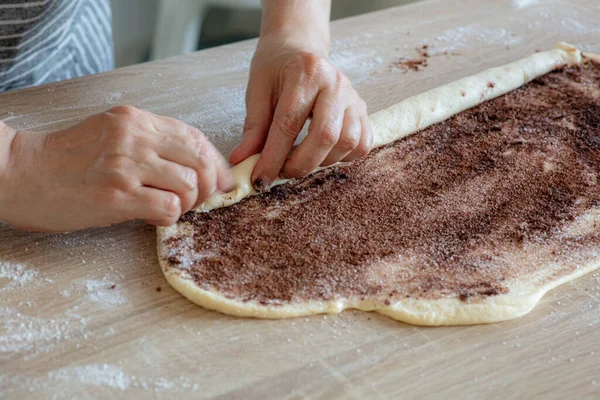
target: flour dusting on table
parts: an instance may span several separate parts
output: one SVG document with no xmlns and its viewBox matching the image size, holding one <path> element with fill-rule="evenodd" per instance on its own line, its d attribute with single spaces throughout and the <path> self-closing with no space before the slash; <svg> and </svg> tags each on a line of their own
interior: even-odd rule
<svg viewBox="0 0 600 400">
<path fill-rule="evenodd" d="M 561 21 L 561 28 L 576 34 L 587 34 L 600 35 L 600 28 L 596 25 L 591 26 L 586 24 L 581 21 L 570 18 L 563 18 Z"/>
<path fill-rule="evenodd" d="M 67 311 L 62 317 L 45 318 L 30 316 L 7 307 L 0 307 L 0 319 L 2 323 L 0 330 L 0 360 L 10 359 L 14 355 L 18 354 L 25 359 L 29 359 L 42 352 L 47 352 L 59 343 L 85 335 L 88 319 L 75 313 L 75 309 Z"/>
<path fill-rule="evenodd" d="M 543 1 L 540 0 L 511 0 L 511 5 L 515 8 L 524 8 L 539 4 Z"/>
<path fill-rule="evenodd" d="M 0 290 L 26 285 L 34 280 L 38 274 L 36 270 L 27 268 L 24 264 L 16 264 L 0 260 Z M 2 285 L 3 280 L 9 281 L 4 285 Z"/>
<path fill-rule="evenodd" d="M 86 299 L 87 299 L 95 303 L 99 306 L 104 309 L 110 308 L 127 303 L 128 301 L 117 284 L 107 276 L 101 280 L 95 279 L 90 279 L 83 282 L 83 286 L 86 294 Z"/>
<path fill-rule="evenodd" d="M 442 34 L 435 37 L 435 41 L 447 43 L 449 45 L 442 50 L 449 51 L 461 47 L 466 47 L 474 39 L 479 42 L 494 45 L 512 46 L 522 43 L 523 38 L 509 30 L 504 28 L 490 28 L 477 23 L 471 24 L 443 31 Z"/>
<path fill-rule="evenodd" d="M 10 389 L 21 388 L 25 389 L 32 393 L 38 393 L 50 391 L 60 398 L 67 393 L 72 393 L 72 389 L 79 386 L 83 389 L 87 386 L 123 391 L 131 389 L 147 392 L 159 393 L 167 391 L 173 393 L 194 392 L 201 388 L 198 384 L 183 376 L 169 378 L 162 376 L 143 376 L 127 374 L 123 369 L 116 365 L 103 363 L 105 364 L 93 364 L 60 368 L 49 372 L 44 376 L 16 375 L 0 374 L 0 397 L 10 394 Z"/>
</svg>

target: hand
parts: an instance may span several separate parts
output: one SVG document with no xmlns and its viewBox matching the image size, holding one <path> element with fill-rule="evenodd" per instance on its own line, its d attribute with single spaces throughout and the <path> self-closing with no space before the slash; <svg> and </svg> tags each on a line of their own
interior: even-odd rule
<svg viewBox="0 0 600 400">
<path fill-rule="evenodd" d="M 232 189 L 233 182 L 227 163 L 200 131 L 177 120 L 152 114 L 129 106 L 121 106 L 93 116 L 73 127 L 53 133 L 19 131 L 14 134 L 4 174 L 0 174 L 2 190 L 11 196 L 0 198 L 0 217 L 18 228 L 40 231 L 70 231 L 89 227 L 102 226 L 134 219 L 142 219 L 154 225 L 169 225 L 175 223 L 181 214 L 197 206 L 217 190 L 228 191 Z"/>
<path fill-rule="evenodd" d="M 263 152 L 252 174 L 252 181 L 257 190 L 266 190 L 277 177 L 292 178 L 307 175 L 319 166 L 326 166 L 341 161 L 350 161 L 370 153 L 373 137 L 365 103 L 352 87 L 350 81 L 328 59 L 325 52 L 317 46 L 308 45 L 306 40 L 298 42 L 281 35 L 261 38 L 252 62 L 246 98 L 247 113 L 242 141 L 230 156 L 230 161 L 235 164 L 256 153 Z M 289 155 L 296 139 L 306 121 L 312 114 L 308 135 L 298 147 Z"/>
</svg>

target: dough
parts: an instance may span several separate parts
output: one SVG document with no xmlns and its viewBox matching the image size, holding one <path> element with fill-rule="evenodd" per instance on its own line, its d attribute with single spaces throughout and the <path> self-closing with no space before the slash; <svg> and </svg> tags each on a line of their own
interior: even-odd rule
<svg viewBox="0 0 600 400">
<path fill-rule="evenodd" d="M 479 290 L 446 294 L 438 289 L 430 298 L 421 297 L 384 300 L 380 297 L 359 296 L 312 299 L 297 301 L 271 303 L 267 301 L 241 300 L 214 288 L 201 287 L 188 272 L 189 263 L 195 261 L 179 257 L 178 247 L 192 249 L 196 245 L 192 239 L 193 227 L 189 222 L 181 222 L 175 225 L 158 229 L 158 249 L 161 266 L 166 278 L 174 288 L 194 302 L 208 308 L 234 315 L 267 318 L 280 318 L 323 313 L 336 313 L 349 308 L 373 310 L 405 322 L 423 325 L 473 324 L 499 321 L 518 317 L 529 312 L 546 292 L 554 287 L 576 278 L 598 267 L 594 257 L 590 256 L 571 270 L 559 274 L 550 267 L 509 282 L 504 290 L 493 288 L 490 293 Z M 563 43 L 553 50 L 539 53 L 503 67 L 495 68 L 441 87 L 409 99 L 371 116 L 374 128 L 376 146 L 383 146 L 485 101 L 506 93 L 558 67 L 581 63 L 581 55 L 577 49 Z M 202 212 L 237 203 L 244 198 L 255 194 L 250 183 L 250 174 L 257 159 L 255 155 L 234 168 L 237 186 L 233 193 L 215 196 L 204 203 L 198 211 Z M 565 228 L 566 235 L 592 231 L 598 218 L 597 213 L 589 212 L 580 216 Z M 534 253 L 520 252 L 516 258 L 522 262 L 536 262 Z M 382 268 L 396 268 L 393 264 L 384 264 Z"/>
<path fill-rule="evenodd" d="M 370 116 L 374 134 L 373 147 L 378 147 L 407 136 L 431 125 L 444 120 L 455 114 L 488 100 L 504 94 L 560 66 L 580 64 L 582 58 L 580 50 L 562 41 L 552 50 L 538 53 L 504 66 L 490 69 L 476 75 L 470 76 L 407 99 L 386 109 L 376 112 Z M 233 168 L 236 189 L 229 193 L 215 195 L 200 205 L 197 211 L 206 211 L 237 203 L 244 198 L 258 194 L 252 186 L 251 174 L 260 156 L 255 154 Z M 287 181 L 283 179 L 278 179 L 272 185 L 279 185 Z M 487 84 L 494 81 L 493 85 Z"/>
</svg>

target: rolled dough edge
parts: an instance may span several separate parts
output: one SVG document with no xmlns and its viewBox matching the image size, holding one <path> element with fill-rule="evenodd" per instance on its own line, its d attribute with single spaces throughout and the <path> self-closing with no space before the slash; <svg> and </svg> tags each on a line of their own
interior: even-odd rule
<svg viewBox="0 0 600 400">
<path fill-rule="evenodd" d="M 157 247 L 160 265 L 166 279 L 172 287 L 191 301 L 205 308 L 233 316 L 272 319 L 288 318 L 321 314 L 335 314 L 347 309 L 374 311 L 405 323 L 425 326 L 466 325 L 498 322 L 518 318 L 530 312 L 549 290 L 582 276 L 600 267 L 600 263 L 593 264 L 540 286 L 509 286 L 511 292 L 470 302 L 462 301 L 456 297 L 431 300 L 405 299 L 386 306 L 375 300 L 343 299 L 328 301 L 315 300 L 281 305 L 263 305 L 254 301 L 243 302 L 230 299 L 215 291 L 200 288 L 188 273 L 180 269 L 170 268 L 167 258 L 168 249 L 163 246 L 163 241 L 178 232 L 177 225 L 157 228 Z M 564 65 L 575 65 L 582 62 L 582 56 L 578 49 L 561 41 L 554 50 L 538 53 L 501 67 L 493 68 L 459 80 L 410 98 L 370 116 L 375 134 L 374 147 L 385 145 L 450 117 L 455 114 L 513 90 L 534 79 Z M 250 181 L 250 175 L 260 155 L 255 155 L 234 167 L 233 171 L 237 186 L 235 192 L 214 196 L 201 205 L 197 211 L 202 212 L 234 204 L 249 196 L 256 194 Z M 600 62 L 600 55 L 586 54 L 585 58 Z M 461 95 L 467 89 L 471 91 L 466 96 Z M 487 84 L 494 81 L 492 89 Z M 286 182 L 280 179 L 276 184 Z"/>
</svg>

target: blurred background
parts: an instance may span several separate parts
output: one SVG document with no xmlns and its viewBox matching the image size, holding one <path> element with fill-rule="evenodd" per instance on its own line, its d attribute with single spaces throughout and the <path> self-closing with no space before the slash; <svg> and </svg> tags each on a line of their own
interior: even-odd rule
<svg viewBox="0 0 600 400">
<path fill-rule="evenodd" d="M 261 9 L 260 0 L 111 0 L 113 16 L 113 31 L 115 46 L 116 67 L 121 67 L 146 61 L 164 58 L 259 36 Z M 408 3 L 417 0 L 333 0 L 332 9 L 332 20 Z"/>
</svg>

